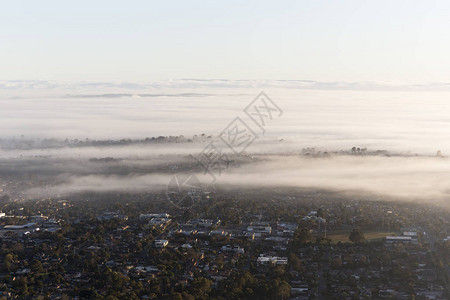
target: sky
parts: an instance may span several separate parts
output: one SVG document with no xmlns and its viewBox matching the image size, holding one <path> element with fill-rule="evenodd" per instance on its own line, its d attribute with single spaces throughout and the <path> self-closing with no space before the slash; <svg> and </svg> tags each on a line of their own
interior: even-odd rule
<svg viewBox="0 0 450 300">
<path fill-rule="evenodd" d="M 450 74 L 450 29 L 450 2 L 445 1 L 253 1 L 61 1 L 1 1 L 0 20 L 0 80 L 116 81 L 139 81 L 196 78 L 201 79 L 283 79 L 360 82 L 365 81 L 410 83 L 449 82 Z"/>
</svg>

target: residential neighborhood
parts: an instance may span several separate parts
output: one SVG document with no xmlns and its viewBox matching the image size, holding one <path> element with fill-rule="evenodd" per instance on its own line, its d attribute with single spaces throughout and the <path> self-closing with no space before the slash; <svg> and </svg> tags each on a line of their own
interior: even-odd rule
<svg viewBox="0 0 450 300">
<path fill-rule="evenodd" d="M 99 198 L 94 201 L 80 198 L 31 202 L 3 202 L 0 233 L 3 259 L 1 266 L 1 296 L 7 300 L 21 294 L 31 298 L 86 299 L 121 298 L 126 294 L 135 299 L 401 299 L 448 299 L 450 262 L 448 238 L 450 222 L 441 211 L 409 203 L 397 203 L 348 199 L 336 202 L 321 194 L 281 196 L 275 193 L 269 197 L 261 198 L 249 191 L 244 193 L 219 196 L 208 194 L 199 205 L 188 210 L 181 210 L 172 206 L 160 195 L 137 195 L 132 199 L 120 202 Z M 420 217 L 414 216 L 419 209 L 423 212 Z M 225 290 L 229 297 L 223 297 Z"/>
</svg>

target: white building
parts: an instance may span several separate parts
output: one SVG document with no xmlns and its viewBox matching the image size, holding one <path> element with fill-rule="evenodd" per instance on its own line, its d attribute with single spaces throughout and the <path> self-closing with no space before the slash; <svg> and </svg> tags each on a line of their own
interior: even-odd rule
<svg viewBox="0 0 450 300">
<path fill-rule="evenodd" d="M 386 243 L 390 244 L 395 243 L 417 243 L 417 239 L 414 239 L 410 236 L 386 236 Z"/>
<path fill-rule="evenodd" d="M 145 220 L 149 220 L 153 218 L 164 218 L 169 219 L 170 217 L 171 216 L 167 213 L 156 213 L 154 214 L 141 214 L 139 217 L 139 219 L 145 221 Z"/>
<path fill-rule="evenodd" d="M 264 255 L 266 254 L 261 254 L 257 259 L 257 264 L 260 265 L 267 265 L 271 264 L 280 265 L 285 265 L 289 262 L 288 261 L 287 257 L 268 256 Z"/>
</svg>

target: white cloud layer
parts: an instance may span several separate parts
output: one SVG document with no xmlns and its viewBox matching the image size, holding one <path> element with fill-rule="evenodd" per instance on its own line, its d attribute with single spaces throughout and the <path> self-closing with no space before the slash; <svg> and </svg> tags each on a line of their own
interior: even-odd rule
<svg viewBox="0 0 450 300">
<path fill-rule="evenodd" d="M 314 159 L 272 157 L 264 163 L 250 165 L 224 173 L 220 180 L 222 184 L 263 186 L 272 185 L 308 187 L 342 190 L 361 190 L 377 194 L 406 198 L 443 199 L 448 198 L 450 166 L 448 159 L 431 157 L 439 150 L 445 155 L 450 153 L 450 93 L 447 84 L 434 84 L 418 86 L 401 86 L 390 84 L 358 83 L 324 83 L 309 81 L 225 81 L 178 80 L 147 83 L 75 83 L 63 84 L 47 82 L 0 82 L 0 136 L 5 137 L 37 137 L 108 139 L 139 138 L 157 136 L 206 134 L 216 136 L 238 115 L 261 137 L 247 149 L 254 154 L 297 152 L 306 147 L 313 147 L 325 151 L 348 149 L 354 146 L 375 150 L 383 149 L 411 156 L 385 157 L 366 157 L 336 156 L 332 158 Z M 129 159 L 128 163 L 151 166 L 158 163 L 158 155 L 195 154 L 203 149 L 204 144 L 166 144 L 155 145 L 24 150 L 18 151 L 0 150 L 0 158 L 11 159 L 22 156 L 49 155 L 54 158 L 69 158 L 112 157 Z M 87 190 L 101 191 L 130 189 L 141 190 L 160 188 L 171 179 L 169 174 L 146 174 L 122 176 L 115 174 L 109 176 L 94 174 L 83 176 L 65 174 L 65 184 L 47 188 L 47 192 L 54 194 Z M 268 122 L 265 136 L 242 111 L 262 89 L 270 96 L 284 112 L 282 116 Z M 260 141 L 264 138 L 272 139 L 270 143 Z M 415 152 L 424 156 L 414 157 Z"/>
<path fill-rule="evenodd" d="M 385 90 L 368 89 L 352 90 L 326 89 L 330 84 L 305 81 L 216 81 L 181 80 L 156 82 L 144 84 L 118 83 L 83 83 L 61 84 L 45 82 L 2 82 L 3 88 L 0 92 L 0 136 L 5 137 L 31 137 L 113 139 L 176 135 L 188 136 L 198 134 L 217 135 L 238 115 L 251 126 L 255 125 L 241 112 L 262 89 L 284 110 L 283 116 L 268 123 L 266 135 L 285 139 L 304 147 L 314 146 L 329 149 L 347 148 L 354 145 L 364 147 L 432 154 L 439 150 L 450 154 L 450 90 L 430 91 L 426 89 L 411 90 Z M 346 87 L 356 89 L 365 85 L 345 83 Z M 310 89 L 317 85 L 322 89 Z M 257 128 L 252 127 L 260 135 Z"/>
</svg>

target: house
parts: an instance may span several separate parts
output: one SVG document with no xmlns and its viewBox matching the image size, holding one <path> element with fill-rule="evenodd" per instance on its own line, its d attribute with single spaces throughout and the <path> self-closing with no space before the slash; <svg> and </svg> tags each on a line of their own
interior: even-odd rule
<svg viewBox="0 0 450 300">
<path fill-rule="evenodd" d="M 247 228 L 247 231 L 250 232 L 254 233 L 267 234 L 267 235 L 271 234 L 272 230 L 272 228 L 268 223 L 256 222 L 251 222 Z"/>
<path fill-rule="evenodd" d="M 287 257 L 268 256 L 264 255 L 266 254 L 261 254 L 257 259 L 257 264 L 260 265 L 271 265 L 269 264 L 278 265 L 285 265 L 289 262 L 288 261 Z"/>
<path fill-rule="evenodd" d="M 31 271 L 30 269 L 26 268 L 22 269 L 18 269 L 16 272 L 16 274 L 21 275 L 25 275 L 30 273 Z"/>
<path fill-rule="evenodd" d="M 291 285 L 291 294 L 294 295 L 307 295 L 309 290 L 309 289 L 307 284 L 304 284 L 300 285 Z"/>
<path fill-rule="evenodd" d="M 210 228 L 208 227 L 216 226 L 220 225 L 221 221 L 222 220 L 217 220 L 215 221 L 211 219 L 198 219 L 196 222 L 199 227 Z"/>
<path fill-rule="evenodd" d="M 35 223 L 26 223 L 28 224 L 20 225 L 8 225 L 4 226 L 4 229 L 7 230 L 22 230 L 27 228 L 31 228 L 35 226 L 37 224 Z"/>
<path fill-rule="evenodd" d="M 257 237 L 259 237 L 256 235 L 254 235 L 256 234 L 251 232 L 245 231 L 244 231 L 238 236 L 242 237 L 247 238 L 251 240 L 253 240 Z M 259 236 L 260 237 L 260 234 Z"/>
<path fill-rule="evenodd" d="M 192 249 L 192 245 L 188 244 L 184 244 L 180 246 L 183 248 L 186 249 Z"/>
<path fill-rule="evenodd" d="M 41 223 L 45 222 L 48 218 L 48 217 L 41 215 L 34 215 L 36 216 L 31 216 L 30 219 L 32 222 L 37 223 Z"/>
<path fill-rule="evenodd" d="M 210 235 L 212 236 L 217 235 L 226 236 L 230 235 L 229 233 L 222 229 L 217 229 L 219 230 L 214 230 L 210 231 Z"/>
<path fill-rule="evenodd" d="M 137 266 L 136 268 L 135 266 L 135 271 L 141 273 L 155 273 L 159 271 L 157 267 L 151 266 L 143 267 L 145 266 Z"/>
<path fill-rule="evenodd" d="M 111 261 L 107 261 L 105 264 L 106 266 L 110 268 L 117 267 L 118 265 L 118 263 L 112 260 Z"/>
<path fill-rule="evenodd" d="M 166 240 L 155 240 L 155 247 L 158 248 L 163 248 L 167 246 L 169 242 Z"/>
<path fill-rule="evenodd" d="M 87 249 L 87 250 L 92 251 L 96 251 L 102 249 L 100 247 L 92 245 L 93 246 L 89 246 Z"/>
<path fill-rule="evenodd" d="M 227 252 L 233 252 L 241 254 L 243 254 L 245 253 L 244 249 L 237 245 L 234 246 L 228 245 L 221 247 L 221 250 Z"/>
<path fill-rule="evenodd" d="M 396 295 L 397 291 L 392 289 L 381 289 L 380 291 L 379 289 L 378 295 L 379 297 L 384 298 L 390 298 Z"/>
<path fill-rule="evenodd" d="M 171 221 L 171 219 L 170 218 L 154 217 L 148 223 L 149 225 L 154 226 L 164 226 L 170 223 Z"/>
<path fill-rule="evenodd" d="M 171 216 L 167 213 L 157 213 L 153 214 L 140 214 L 139 219 L 139 220 L 143 221 L 152 219 L 153 218 L 162 218 L 169 219 L 170 217 Z"/>
</svg>

